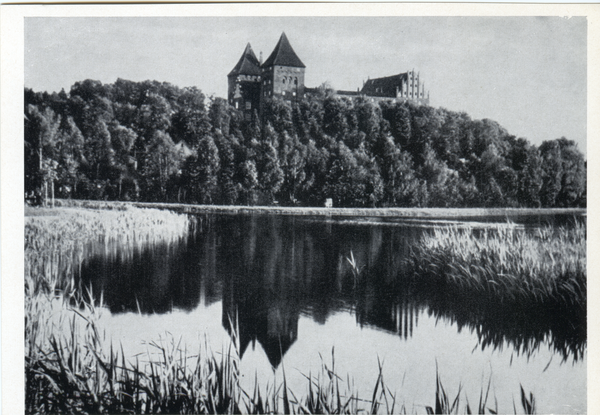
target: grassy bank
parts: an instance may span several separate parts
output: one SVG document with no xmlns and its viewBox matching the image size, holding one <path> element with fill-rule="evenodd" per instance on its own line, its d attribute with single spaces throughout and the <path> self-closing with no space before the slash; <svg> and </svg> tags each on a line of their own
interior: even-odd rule
<svg viewBox="0 0 600 415">
<path fill-rule="evenodd" d="M 407 263 L 407 271 L 416 281 L 427 281 L 433 288 L 463 297 L 480 298 L 501 303 L 551 306 L 564 309 L 581 308 L 585 310 L 587 301 L 586 244 L 586 224 L 579 223 L 574 227 L 547 227 L 528 232 L 508 224 L 478 231 L 454 227 L 439 227 L 424 236 L 418 245 L 414 247 Z"/>
<path fill-rule="evenodd" d="M 124 206 L 117 209 L 99 211 L 70 208 L 28 210 L 25 224 L 25 333 L 26 413 L 361 413 L 392 412 L 401 413 L 498 413 L 489 394 L 489 384 L 483 385 L 477 406 L 472 406 L 460 389 L 450 397 L 438 376 L 431 406 L 418 408 L 405 407 L 384 381 L 382 371 L 369 392 L 354 390 L 350 376 L 337 376 L 333 355 L 330 363 L 323 363 L 319 374 L 307 374 L 306 390 L 293 391 L 288 388 L 285 378 L 280 382 L 271 384 L 265 379 L 256 379 L 254 391 L 246 391 L 240 385 L 240 366 L 239 347 L 235 338 L 220 351 L 211 350 L 207 344 L 191 347 L 171 338 L 149 341 L 147 354 L 126 357 L 120 346 L 108 339 L 98 323 L 103 311 L 102 304 L 95 303 L 85 287 L 77 287 L 74 274 L 90 252 L 86 243 L 93 240 L 101 242 L 108 248 L 117 242 L 124 249 L 138 249 L 148 244 L 168 242 L 185 236 L 190 227 L 190 218 L 175 213 Z M 519 411 L 534 412 L 535 404 L 533 397 L 522 390 Z"/>
<path fill-rule="evenodd" d="M 586 209 L 573 208 L 557 209 L 498 208 L 340 208 L 306 207 L 262 206 L 232 206 L 161 203 L 127 202 L 115 202 L 84 200 L 72 200 L 60 199 L 56 201 L 56 206 L 69 207 L 81 207 L 97 209 L 110 209 L 118 210 L 130 207 L 160 209 L 168 209 L 176 212 L 189 213 L 252 214 L 290 215 L 309 216 L 343 216 L 400 218 L 404 217 L 411 218 L 426 217 L 445 218 L 490 216 L 499 217 L 523 216 L 549 214 L 567 214 L 582 215 L 586 213 Z"/>
</svg>

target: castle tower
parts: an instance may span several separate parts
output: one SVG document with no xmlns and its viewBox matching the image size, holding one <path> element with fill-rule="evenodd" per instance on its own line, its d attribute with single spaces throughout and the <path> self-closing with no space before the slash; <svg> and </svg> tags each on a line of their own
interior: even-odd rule
<svg viewBox="0 0 600 415">
<path fill-rule="evenodd" d="M 240 59 L 236 65 L 228 75 L 228 102 L 235 108 L 243 111 L 247 120 L 251 119 L 253 110 L 258 110 L 260 102 L 261 76 L 260 64 L 254 53 L 250 44 L 248 43 Z"/>
<path fill-rule="evenodd" d="M 291 102 L 297 102 L 304 96 L 304 84 L 305 66 L 296 54 L 293 49 L 284 33 L 283 32 L 274 50 L 261 67 L 262 83 L 262 98 L 278 97 Z"/>
</svg>

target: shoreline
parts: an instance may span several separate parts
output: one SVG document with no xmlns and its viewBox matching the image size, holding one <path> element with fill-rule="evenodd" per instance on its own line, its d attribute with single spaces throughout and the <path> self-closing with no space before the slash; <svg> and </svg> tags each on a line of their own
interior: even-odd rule
<svg viewBox="0 0 600 415">
<path fill-rule="evenodd" d="M 347 208 L 260 206 L 200 205 L 172 203 L 138 202 L 106 201 L 62 199 L 56 199 L 55 208 L 65 207 L 99 209 L 123 209 L 129 207 L 160 209 L 166 209 L 180 213 L 195 214 L 209 213 L 222 214 L 256 214 L 302 216 L 370 217 L 391 218 L 425 218 L 429 217 L 444 218 L 494 216 L 499 217 L 526 216 L 557 214 L 587 215 L 587 209 L 583 208 L 450 208 Z"/>
</svg>

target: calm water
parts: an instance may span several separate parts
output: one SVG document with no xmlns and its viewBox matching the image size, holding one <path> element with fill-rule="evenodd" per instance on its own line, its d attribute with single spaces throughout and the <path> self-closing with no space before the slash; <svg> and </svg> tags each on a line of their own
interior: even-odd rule
<svg viewBox="0 0 600 415">
<path fill-rule="evenodd" d="M 130 354 L 146 351 L 148 340 L 182 339 L 193 352 L 207 344 L 218 353 L 229 338 L 230 321 L 237 319 L 241 344 L 243 385 L 250 394 L 257 375 L 262 385 L 280 380 L 283 365 L 290 388 L 301 395 L 308 387 L 303 374 L 318 373 L 323 360 L 329 367 L 334 349 L 336 371 L 345 380 L 349 373 L 362 397 L 369 398 L 378 375 L 378 359 L 383 362 L 384 380 L 408 409 L 424 413 L 424 405 L 435 405 L 436 364 L 447 393 L 455 394 L 461 384 L 472 406 L 477 406 L 481 389 L 486 387 L 489 379 L 501 412 L 513 412 L 513 399 L 520 410 L 520 385 L 535 395 L 539 413 L 586 413 L 586 341 L 585 316 L 554 315 L 550 310 L 507 310 L 500 305 L 455 299 L 427 288 L 427 284 L 406 284 L 401 263 L 417 239 L 434 224 L 460 221 L 411 219 L 399 221 L 234 215 L 200 215 L 195 233 L 184 241 L 138 249 L 109 246 L 92 247 L 99 253 L 87 261 L 82 270 L 82 284 L 92 285 L 94 294 L 102 293 L 105 305 L 110 311 L 101 319 L 108 334 Z M 547 223 L 554 225 L 570 222 L 572 217 L 544 217 L 512 218 L 528 229 Z M 359 280 L 354 279 L 347 258 L 352 254 L 363 269 Z M 469 224 L 478 228 L 505 218 L 469 219 Z"/>
</svg>

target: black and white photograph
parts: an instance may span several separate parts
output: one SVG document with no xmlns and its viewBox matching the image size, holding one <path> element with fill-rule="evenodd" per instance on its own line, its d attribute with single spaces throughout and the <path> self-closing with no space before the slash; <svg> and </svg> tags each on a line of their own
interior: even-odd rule
<svg viewBox="0 0 600 415">
<path fill-rule="evenodd" d="M 589 105 L 599 103 L 591 58 L 598 54 L 598 5 L 441 5 L 293 4 L 213 5 L 184 6 L 21 6 L 15 76 L 9 74 L 3 54 L 3 86 L 8 77 L 17 95 L 11 97 L 13 134 L 2 133 L 2 260 L 3 387 L 10 387 L 20 414 L 325 414 L 594 414 L 593 356 L 588 351 L 588 332 L 592 332 L 588 284 L 588 178 L 588 159 L 598 124 Z M 8 357 L 18 376 L 4 377 Z"/>
</svg>

